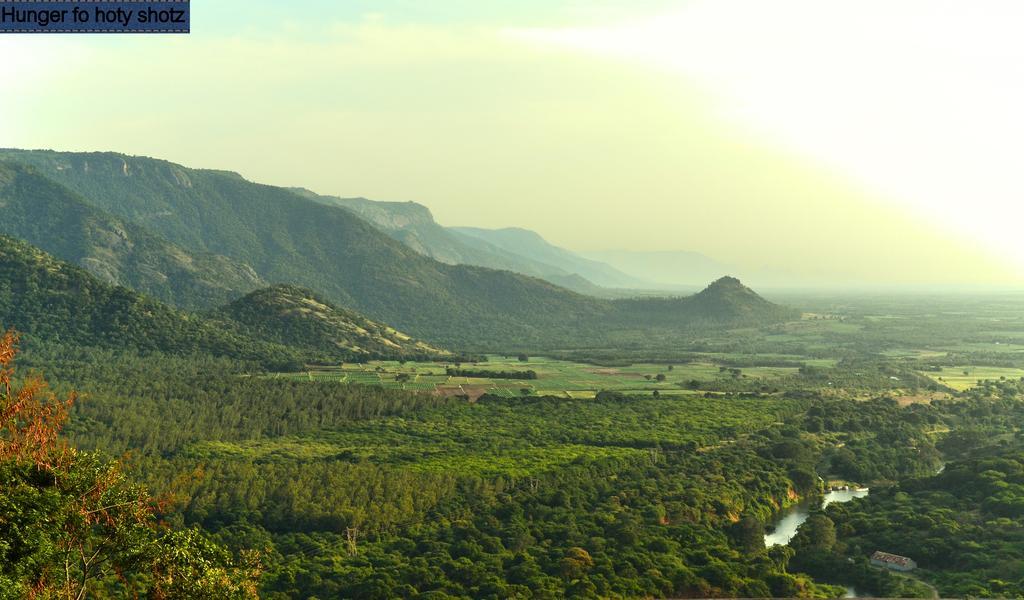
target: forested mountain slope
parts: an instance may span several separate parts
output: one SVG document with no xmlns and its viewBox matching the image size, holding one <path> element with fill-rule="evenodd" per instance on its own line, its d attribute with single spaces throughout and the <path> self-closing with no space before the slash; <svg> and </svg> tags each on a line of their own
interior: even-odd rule
<svg viewBox="0 0 1024 600">
<path fill-rule="evenodd" d="M 223 256 L 191 251 L 167 241 L 136 224 L 114 216 L 91 205 L 71 190 L 41 175 L 32 168 L 0 161 L 0 233 L 20 238 L 64 260 L 78 265 L 110 284 L 130 287 L 160 300 L 188 308 L 207 307 L 225 303 L 265 284 L 252 268 Z"/>
<path fill-rule="evenodd" d="M 64 344 L 182 353 L 203 352 L 240 358 L 262 358 L 277 350 L 229 332 L 200 317 L 176 310 L 129 289 L 104 283 L 82 269 L 60 261 L 29 244 L 0 235 L 0 321 L 4 328 L 15 328 L 29 338 Z"/>
<path fill-rule="evenodd" d="M 289 287 L 277 287 L 253 293 L 207 316 L 183 312 L 124 287 L 111 286 L 79 268 L 56 259 L 30 244 L 0 235 L 0 327 L 17 329 L 30 341 L 60 345 L 83 346 L 184 355 L 210 355 L 257 361 L 269 369 L 297 369 L 308 361 L 330 361 L 369 358 L 391 359 L 447 355 L 444 351 L 431 347 L 387 326 L 323 303 L 312 292 Z"/>
<path fill-rule="evenodd" d="M 185 168 L 165 161 L 106 153 L 60 153 L 44 151 L 0 151 L 0 157 L 32 164 L 47 175 L 84 195 L 93 204 L 145 227 L 182 246 L 224 255 L 251 265 L 267 281 L 292 283 L 322 291 L 329 299 L 421 337 L 435 341 L 536 336 L 554 326 L 565 327 L 608 310 L 603 303 L 526 276 L 474 267 L 445 265 L 420 254 L 395 241 L 349 211 L 304 199 L 288 189 L 252 183 L 233 173 Z"/>
</svg>

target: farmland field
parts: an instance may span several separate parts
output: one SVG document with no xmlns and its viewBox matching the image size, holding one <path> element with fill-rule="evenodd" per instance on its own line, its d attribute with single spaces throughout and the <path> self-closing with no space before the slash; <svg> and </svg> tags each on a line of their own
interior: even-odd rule
<svg viewBox="0 0 1024 600">
<path fill-rule="evenodd" d="M 452 364 L 441 362 L 421 362 L 373 361 L 366 363 L 349 363 L 336 367 L 320 367 L 300 373 L 276 373 L 272 377 L 316 381 L 332 381 L 376 385 L 390 388 L 439 393 L 443 395 L 478 395 L 483 392 L 504 397 L 528 395 L 554 396 L 577 399 L 594 397 L 599 390 L 611 390 L 637 395 L 681 395 L 697 393 L 692 382 L 707 383 L 717 381 L 752 380 L 767 383 L 797 373 L 798 367 L 757 366 L 734 369 L 722 367 L 709 361 L 674 364 L 637 363 L 626 366 L 606 367 L 541 357 L 531 357 L 525 362 L 513 357 L 492 355 L 484 362 L 460 365 L 462 369 L 474 370 L 516 372 L 535 371 L 537 379 L 514 379 L 447 375 L 446 369 Z"/>
<path fill-rule="evenodd" d="M 929 377 L 941 384 L 959 391 L 967 390 L 977 385 L 979 381 L 1024 378 L 1024 369 L 1014 368 L 979 366 L 957 366 L 953 367 L 944 367 L 941 371 L 926 373 Z"/>
</svg>

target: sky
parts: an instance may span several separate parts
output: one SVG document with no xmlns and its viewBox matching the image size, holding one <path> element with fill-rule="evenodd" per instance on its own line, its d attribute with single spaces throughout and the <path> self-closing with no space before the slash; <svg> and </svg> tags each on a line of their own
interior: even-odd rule
<svg viewBox="0 0 1024 600">
<path fill-rule="evenodd" d="M 192 0 L 192 34 L 179 36 L 0 35 L 0 146 L 68 150 L 109 150 L 164 158 L 190 166 L 236 170 L 256 182 L 307 187 L 319 193 L 425 203 L 441 224 L 532 228 L 554 243 L 576 250 L 685 250 L 701 252 L 753 278 L 836 285 L 1024 285 L 1024 112 L 1024 37 L 1017 34 L 1024 7 L 1013 1 L 865 0 L 518 1 L 410 0 L 251 2 L 236 0 Z"/>
</svg>

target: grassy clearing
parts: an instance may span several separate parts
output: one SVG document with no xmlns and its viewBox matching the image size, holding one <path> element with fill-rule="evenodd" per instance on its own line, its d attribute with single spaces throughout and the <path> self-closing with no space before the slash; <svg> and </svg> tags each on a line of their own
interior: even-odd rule
<svg viewBox="0 0 1024 600">
<path fill-rule="evenodd" d="M 487 361 L 462 367 L 492 371 L 535 371 L 538 378 L 521 380 L 478 377 L 450 376 L 445 372 L 450 363 L 377 361 L 361 364 L 352 363 L 337 367 L 321 367 L 307 372 L 274 374 L 273 377 L 313 381 L 333 381 L 374 385 L 407 390 L 453 394 L 461 387 L 484 389 L 488 393 L 508 398 L 526 395 L 550 395 L 573 399 L 592 398 L 599 390 L 614 390 L 640 395 L 652 395 L 655 390 L 661 395 L 682 396 L 694 393 L 688 388 L 691 381 L 706 382 L 722 379 L 749 378 L 767 382 L 797 373 L 797 367 L 754 366 L 738 369 L 738 373 L 709 361 L 674 365 L 639 363 L 621 367 L 605 367 L 533 356 L 524 363 L 513 357 L 489 356 Z"/>
<path fill-rule="evenodd" d="M 948 354 L 946 351 L 941 351 L 921 349 L 903 348 L 892 348 L 878 353 L 889 358 L 895 358 L 932 359 L 944 357 Z"/>
<path fill-rule="evenodd" d="M 969 389 L 976 386 L 979 380 L 998 380 L 1002 378 L 1011 379 L 1016 379 L 1024 377 L 1024 369 L 997 367 L 977 366 L 967 365 L 969 366 L 944 367 L 941 372 L 924 372 L 923 374 L 942 384 L 959 391 Z"/>
</svg>

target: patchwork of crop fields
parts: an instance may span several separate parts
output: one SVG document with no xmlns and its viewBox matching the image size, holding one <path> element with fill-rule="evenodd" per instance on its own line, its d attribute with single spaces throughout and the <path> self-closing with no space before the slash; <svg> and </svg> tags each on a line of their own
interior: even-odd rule
<svg viewBox="0 0 1024 600">
<path fill-rule="evenodd" d="M 571 398 L 593 398 L 600 390 L 612 390 L 638 394 L 680 395 L 698 393 L 688 388 L 690 383 L 739 378 L 761 380 L 766 382 L 796 373 L 798 368 L 762 366 L 729 370 L 707 361 L 672 365 L 641 363 L 619 367 L 605 367 L 532 356 L 524 363 L 513 357 L 489 356 L 487 362 L 462 364 L 461 369 L 512 372 L 535 371 L 537 379 L 510 379 L 479 377 L 450 376 L 445 371 L 452 363 L 379 361 L 346 364 L 336 367 L 321 367 L 300 373 L 277 373 L 272 377 L 316 381 L 337 381 L 443 394 L 476 396 L 485 393 L 506 397 L 529 395 L 547 395 Z M 658 382 L 659 374 L 665 378 Z"/>
</svg>

